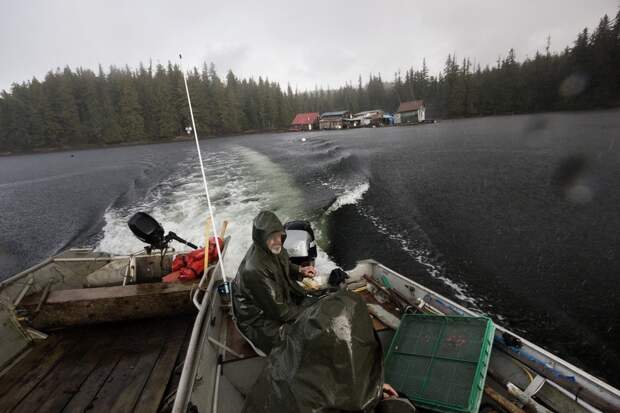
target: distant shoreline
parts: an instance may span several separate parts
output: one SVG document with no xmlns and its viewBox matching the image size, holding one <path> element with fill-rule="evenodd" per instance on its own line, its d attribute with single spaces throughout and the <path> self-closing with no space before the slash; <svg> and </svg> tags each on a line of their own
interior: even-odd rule
<svg viewBox="0 0 620 413">
<path fill-rule="evenodd" d="M 0 157 L 7 156 L 14 156 L 40 154 L 74 151 L 96 149 L 102 149 L 146 145 L 163 144 L 192 141 L 193 136 L 176 136 L 178 137 L 151 141 L 147 140 L 128 142 L 122 142 L 106 145 L 99 145 L 89 144 L 61 147 L 54 147 L 38 148 L 33 150 L 10 152 L 0 152 Z M 451 117 L 436 120 L 439 121 L 491 118 L 511 116 L 527 116 L 532 115 L 563 114 L 568 115 L 572 113 L 576 114 L 578 113 L 615 111 L 620 109 L 620 105 L 615 107 L 580 110 L 564 110 L 544 112 L 518 113 L 513 113 L 499 114 L 480 116 L 473 116 Z M 199 140 L 204 140 L 220 138 L 268 133 L 287 133 L 288 129 L 278 129 L 276 130 L 254 130 L 218 135 L 211 135 L 200 137 Z M 305 133 L 303 132 L 290 132 L 293 133 Z M 335 132 L 328 130 L 324 132 Z M 316 130 L 315 132 L 320 132 L 320 130 Z M 402 125 L 405 126 L 413 126 L 411 125 Z M 350 129 L 342 129 L 341 131 Z"/>
<path fill-rule="evenodd" d="M 104 149 L 145 145 L 166 144 L 178 142 L 186 142 L 194 140 L 193 136 L 178 136 L 173 138 L 162 139 L 154 141 L 150 140 L 146 140 L 127 142 L 121 142 L 110 144 L 86 144 L 70 146 L 54 147 L 45 147 L 22 151 L 0 151 L 0 157 L 18 156 L 76 151 L 98 149 Z M 258 131 L 252 130 L 231 134 L 211 135 L 199 137 L 199 140 L 204 140 L 229 137 L 236 136 L 266 133 L 283 133 L 287 130 L 278 130 Z"/>
<path fill-rule="evenodd" d="M 148 140 L 132 142 L 108 144 L 104 145 L 98 144 L 87 144 L 71 146 L 51 147 L 46 147 L 23 151 L 5 152 L 0 152 L 0 156 L 15 156 L 24 155 L 43 154 L 61 152 L 76 151 L 96 149 L 123 147 L 145 145 L 171 143 L 191 140 L 188 138 L 186 139 L 174 139 L 155 141 L 148 141 Z"/>
</svg>

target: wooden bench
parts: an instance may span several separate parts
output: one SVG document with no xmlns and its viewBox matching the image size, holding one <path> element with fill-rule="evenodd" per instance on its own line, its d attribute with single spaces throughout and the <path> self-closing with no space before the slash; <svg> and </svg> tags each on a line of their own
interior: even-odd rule
<svg viewBox="0 0 620 413">
<path fill-rule="evenodd" d="M 150 283 L 121 286 L 62 290 L 51 291 L 37 313 L 36 309 L 41 299 L 40 293 L 25 298 L 19 306 L 29 313 L 33 328 L 46 329 L 109 322 L 193 313 L 195 309 L 191 302 L 190 292 L 196 288 L 196 283 Z"/>
</svg>

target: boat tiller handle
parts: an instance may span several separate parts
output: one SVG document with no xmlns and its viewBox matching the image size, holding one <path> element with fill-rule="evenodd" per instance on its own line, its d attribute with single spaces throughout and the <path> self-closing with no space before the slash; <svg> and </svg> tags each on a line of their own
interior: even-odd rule
<svg viewBox="0 0 620 413">
<path fill-rule="evenodd" d="M 167 234 L 166 239 L 169 240 L 174 240 L 181 243 L 186 245 L 194 249 L 198 249 L 198 246 L 190 242 L 185 240 L 180 237 L 175 233 L 171 231 Z"/>
</svg>

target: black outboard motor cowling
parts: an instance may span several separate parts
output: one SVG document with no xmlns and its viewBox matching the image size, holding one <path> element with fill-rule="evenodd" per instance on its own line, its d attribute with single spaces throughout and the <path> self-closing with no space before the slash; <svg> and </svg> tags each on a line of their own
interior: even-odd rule
<svg viewBox="0 0 620 413">
<path fill-rule="evenodd" d="M 174 240 L 195 249 L 199 248 L 196 245 L 183 239 L 170 230 L 167 235 L 164 235 L 165 231 L 161 224 L 151 216 L 143 212 L 137 212 L 128 220 L 128 225 L 133 234 L 139 239 L 150 245 L 146 248 L 149 255 L 152 248 L 162 250 L 168 248 L 169 241 Z"/>
<path fill-rule="evenodd" d="M 314 261 L 317 256 L 317 250 L 314 233 L 310 224 L 308 221 L 299 220 L 287 222 L 284 226 L 286 237 L 283 247 L 286 249 L 291 261 L 295 264 L 303 266 L 314 265 Z"/>
<path fill-rule="evenodd" d="M 163 228 L 159 222 L 149 215 L 143 212 L 138 212 L 129 219 L 128 225 L 130 229 L 137 238 L 156 249 L 164 249 L 169 241 L 165 239 L 165 233 Z"/>
</svg>

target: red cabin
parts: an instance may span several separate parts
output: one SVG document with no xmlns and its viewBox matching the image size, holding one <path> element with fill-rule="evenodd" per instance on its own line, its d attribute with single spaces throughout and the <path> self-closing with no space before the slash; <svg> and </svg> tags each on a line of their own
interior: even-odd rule
<svg viewBox="0 0 620 413">
<path fill-rule="evenodd" d="M 296 115 L 291 124 L 289 131 L 309 131 L 318 129 L 319 117 L 319 113 L 315 112 L 311 112 L 307 113 L 300 113 Z"/>
</svg>

